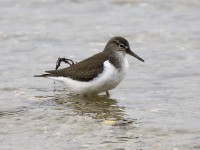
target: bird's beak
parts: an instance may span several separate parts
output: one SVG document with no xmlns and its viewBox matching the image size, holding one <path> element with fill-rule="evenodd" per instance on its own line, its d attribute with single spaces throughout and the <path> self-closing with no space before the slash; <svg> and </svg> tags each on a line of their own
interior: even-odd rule
<svg viewBox="0 0 200 150">
<path fill-rule="evenodd" d="M 130 48 L 127 52 L 128 54 L 134 57 L 143 62 L 145 61 L 137 55 L 132 51 L 131 50 Z"/>
</svg>

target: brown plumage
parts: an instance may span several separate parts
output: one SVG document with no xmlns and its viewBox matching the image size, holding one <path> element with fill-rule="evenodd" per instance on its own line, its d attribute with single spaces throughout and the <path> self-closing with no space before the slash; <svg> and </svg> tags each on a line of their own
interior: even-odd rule
<svg viewBox="0 0 200 150">
<path fill-rule="evenodd" d="M 62 69 L 56 70 L 44 71 L 50 74 L 37 75 L 33 77 L 57 77 L 61 76 L 64 77 L 68 77 L 75 80 L 82 81 L 89 81 L 96 77 L 100 73 L 103 71 L 103 64 L 108 58 L 108 54 L 107 56 L 106 52 L 101 52 L 78 63 L 69 67 Z"/>
</svg>

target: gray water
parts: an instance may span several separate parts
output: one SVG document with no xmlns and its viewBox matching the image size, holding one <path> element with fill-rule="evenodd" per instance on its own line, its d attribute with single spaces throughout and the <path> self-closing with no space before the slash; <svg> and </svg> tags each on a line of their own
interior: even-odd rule
<svg viewBox="0 0 200 150">
<path fill-rule="evenodd" d="M 103 0 L 99 1 L 61 0 L 0 0 L 0 150 L 63 150 L 92 149 L 117 150 L 121 149 L 132 150 L 195 150 L 200 149 L 200 0 L 142 0 Z M 144 59 L 145 64 L 128 55 L 130 67 L 127 76 L 119 86 L 110 92 L 109 98 L 104 95 L 83 98 L 69 95 L 62 85 L 51 80 L 40 78 L 33 78 L 33 75 L 42 73 L 46 70 L 54 69 L 57 58 L 62 57 L 70 58 L 77 62 L 103 50 L 106 43 L 110 38 L 117 35 L 125 37 L 130 43 L 132 50 Z M 68 66 L 62 63 L 61 68 Z"/>
</svg>

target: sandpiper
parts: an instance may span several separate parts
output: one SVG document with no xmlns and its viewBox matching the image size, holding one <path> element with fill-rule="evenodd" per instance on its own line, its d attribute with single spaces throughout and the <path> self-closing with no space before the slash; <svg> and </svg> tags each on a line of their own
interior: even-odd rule
<svg viewBox="0 0 200 150">
<path fill-rule="evenodd" d="M 138 59 L 143 62 L 145 61 L 137 55 L 133 52 L 132 52 L 130 48 L 129 43 L 125 38 L 117 36 L 110 39 L 106 45 L 103 51 L 88 58 L 80 62 L 63 69 L 56 70 L 44 71 L 48 74 L 36 75 L 33 77 L 44 77 L 52 79 L 64 83 L 71 92 L 82 95 L 90 95 L 97 94 L 103 92 L 109 93 L 108 91 L 116 87 L 122 80 L 125 76 L 128 70 L 128 62 L 126 56 L 128 54 Z"/>
</svg>

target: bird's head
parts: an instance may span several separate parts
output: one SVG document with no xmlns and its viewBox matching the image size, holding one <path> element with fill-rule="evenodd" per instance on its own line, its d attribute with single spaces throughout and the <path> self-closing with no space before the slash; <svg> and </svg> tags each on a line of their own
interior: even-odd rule
<svg viewBox="0 0 200 150">
<path fill-rule="evenodd" d="M 109 52 L 114 53 L 119 52 L 124 54 L 128 54 L 134 57 L 143 62 L 144 62 L 144 60 L 134 53 L 130 48 L 129 42 L 124 38 L 122 37 L 116 36 L 118 37 L 114 37 L 110 39 L 106 45 L 105 50 L 104 48 L 104 52 Z"/>
</svg>

